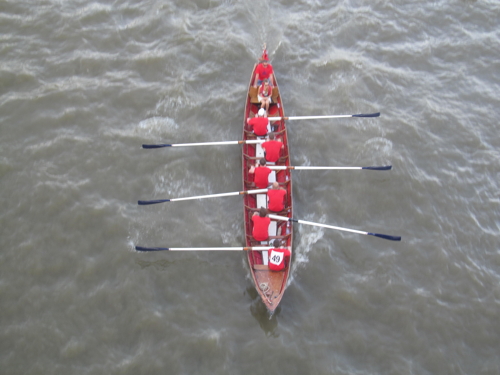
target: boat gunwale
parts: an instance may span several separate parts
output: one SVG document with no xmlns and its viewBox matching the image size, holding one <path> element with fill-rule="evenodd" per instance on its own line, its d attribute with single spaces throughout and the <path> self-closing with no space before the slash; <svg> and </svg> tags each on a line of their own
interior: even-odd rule
<svg viewBox="0 0 500 375">
<path fill-rule="evenodd" d="M 285 269 L 281 271 L 259 270 L 254 270 L 254 265 L 263 263 L 256 263 L 255 259 L 256 251 L 248 251 L 247 256 L 251 274 L 257 291 L 265 304 L 269 312 L 273 313 L 276 308 L 279 304 L 286 288 L 291 267 L 291 257 L 285 264 Z M 257 273 L 266 273 L 270 277 L 278 272 L 283 274 L 283 278 L 278 295 L 271 295 L 272 301 L 261 288 L 259 284 L 258 278 L 262 279 L 263 274 L 257 275 Z M 251 101 L 250 93 L 255 79 L 257 62 L 253 68 L 247 92 L 243 125 L 243 141 L 253 137 L 248 131 L 246 122 L 249 117 L 251 112 L 255 113 L 259 106 Z M 251 215 L 257 207 L 253 203 L 254 197 L 246 194 L 244 198 L 244 210 L 245 238 L 246 246 L 252 246 L 251 233 Z M 250 145 L 244 144 L 242 150 L 242 181 L 244 190 L 252 190 L 246 185 L 249 180 L 248 175 L 248 170 L 251 163 L 246 155 L 250 155 L 255 149 L 254 145 Z M 271 124 L 278 127 L 278 133 L 284 144 L 284 148 L 282 155 L 284 158 L 284 165 L 290 165 L 290 159 L 287 130 L 285 120 L 282 119 Z M 287 170 L 280 171 L 280 180 L 283 180 L 287 194 L 286 200 L 289 210 L 284 216 L 292 217 L 293 208 L 292 205 L 292 183 L 291 172 L 288 168 Z M 273 73 L 274 81 L 272 85 L 278 89 L 278 95 L 277 102 L 271 105 L 270 112 L 274 116 L 285 117 L 284 110 L 275 73 Z M 282 234 L 287 236 L 284 239 L 286 246 L 292 250 L 293 237 L 293 227 L 291 222 L 278 222 Z"/>
</svg>

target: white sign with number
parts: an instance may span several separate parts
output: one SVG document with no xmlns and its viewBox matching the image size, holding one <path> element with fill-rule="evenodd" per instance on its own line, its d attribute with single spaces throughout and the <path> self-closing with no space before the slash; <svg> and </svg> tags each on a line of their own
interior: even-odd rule
<svg viewBox="0 0 500 375">
<path fill-rule="evenodd" d="M 269 258 L 269 262 L 275 265 L 279 266 L 282 262 L 284 257 L 284 253 L 283 252 L 279 252 L 272 250 L 270 255 Z"/>
</svg>

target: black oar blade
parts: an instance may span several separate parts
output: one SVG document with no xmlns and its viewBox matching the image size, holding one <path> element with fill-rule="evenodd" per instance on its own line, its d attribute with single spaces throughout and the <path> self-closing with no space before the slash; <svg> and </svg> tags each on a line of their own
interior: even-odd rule
<svg viewBox="0 0 500 375">
<path fill-rule="evenodd" d="M 373 170 L 391 170 L 392 168 L 392 166 L 390 165 L 386 166 L 376 166 L 362 167 L 362 169 Z"/>
<path fill-rule="evenodd" d="M 143 143 L 142 148 L 147 149 L 154 149 L 158 148 L 171 147 L 171 144 L 166 144 L 150 145 L 144 144 Z"/>
<path fill-rule="evenodd" d="M 135 250 L 140 251 L 146 252 L 151 251 L 156 251 L 171 250 L 168 248 L 162 248 L 160 247 L 152 248 L 137 246 L 136 245 Z"/>
<path fill-rule="evenodd" d="M 140 199 L 138 202 L 139 205 L 149 205 L 161 203 L 165 202 L 169 202 L 171 200 L 169 199 L 163 199 L 161 200 L 142 201 Z"/>
<path fill-rule="evenodd" d="M 376 112 L 378 113 L 366 114 L 357 114 L 351 116 L 353 117 L 378 117 L 380 116 L 380 112 Z"/>
<path fill-rule="evenodd" d="M 384 239 L 394 241 L 401 241 L 401 237 L 399 236 L 392 236 L 383 234 L 373 233 L 368 233 L 366 234 L 370 235 Z"/>
</svg>

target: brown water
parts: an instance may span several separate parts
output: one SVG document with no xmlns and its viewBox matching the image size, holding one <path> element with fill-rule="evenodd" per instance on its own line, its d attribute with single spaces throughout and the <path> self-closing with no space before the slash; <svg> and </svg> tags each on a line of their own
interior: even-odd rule
<svg viewBox="0 0 500 375">
<path fill-rule="evenodd" d="M 500 3 L 493 1 L 436 1 L 424 3 L 369 1 L 318 2 L 215 1 L 135 2 L 48 1 L 35 2 L 4 1 L 0 3 L 0 188 L 0 302 L 0 373 L 14 374 L 500 374 L 500 256 L 498 235 L 500 226 L 498 100 L 500 85 Z M 381 118 L 298 121 L 288 123 L 293 165 L 363 166 L 393 164 L 393 171 L 294 171 L 294 211 L 297 219 L 404 237 L 402 243 L 315 227 L 295 225 L 293 270 L 287 291 L 275 315 L 269 318 L 253 287 L 243 252 L 136 253 L 133 246 L 243 246 L 242 202 L 238 197 L 138 206 L 136 200 L 184 197 L 242 190 L 240 146 L 143 150 L 140 144 L 239 140 L 246 92 L 252 67 L 266 41 L 288 116 L 382 112 Z"/>
</svg>

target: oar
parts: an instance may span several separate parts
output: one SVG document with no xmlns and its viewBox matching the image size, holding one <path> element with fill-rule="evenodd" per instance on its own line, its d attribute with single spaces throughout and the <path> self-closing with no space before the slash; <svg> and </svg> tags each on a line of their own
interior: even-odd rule
<svg viewBox="0 0 500 375">
<path fill-rule="evenodd" d="M 176 147 L 199 146 L 203 146 L 222 145 L 226 145 L 249 144 L 253 144 L 262 143 L 266 140 L 258 140 L 250 140 L 228 141 L 210 142 L 194 143 L 190 143 L 168 144 L 155 144 L 149 145 L 143 143 L 142 148 L 147 149 L 151 149 L 169 147 Z"/>
<path fill-rule="evenodd" d="M 312 226 L 316 226 L 344 231 L 365 235 L 369 235 L 393 241 L 401 241 L 401 236 L 392 236 L 383 234 L 373 233 L 344 228 L 328 225 L 295 219 L 277 215 L 269 214 L 268 216 L 272 219 L 284 221 L 296 222 L 302 224 L 310 225 Z"/>
<path fill-rule="evenodd" d="M 144 201 L 139 200 L 138 203 L 140 205 L 149 205 L 161 203 L 166 202 L 170 202 L 188 200 L 221 197 L 232 196 L 249 194 L 253 194 L 266 193 L 269 189 L 256 189 L 254 190 L 241 191 L 233 192 L 216 194 L 208 195 L 196 196 L 180 198 L 167 199 Z"/>
<path fill-rule="evenodd" d="M 256 251 L 264 251 L 272 249 L 274 247 L 265 247 L 261 246 L 257 247 L 210 247 L 176 248 L 151 247 L 150 247 L 135 246 L 135 250 L 144 252 L 153 251 L 247 251 L 251 250 Z"/>
<path fill-rule="evenodd" d="M 380 112 L 376 112 L 378 113 L 365 114 L 343 115 L 338 115 L 316 116 L 306 116 L 284 117 L 269 117 L 268 119 L 271 121 L 277 121 L 282 119 L 285 120 L 301 120 L 322 119 L 340 118 L 361 117 L 378 117 L 380 116 Z"/>
<path fill-rule="evenodd" d="M 272 170 L 284 170 L 288 169 L 297 170 L 352 170 L 356 169 L 375 170 L 388 170 L 392 169 L 392 165 L 384 166 L 379 166 L 357 167 L 341 167 L 319 166 L 283 166 L 267 165 L 268 168 Z"/>
</svg>

